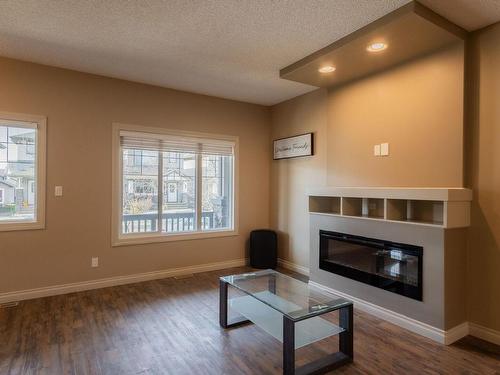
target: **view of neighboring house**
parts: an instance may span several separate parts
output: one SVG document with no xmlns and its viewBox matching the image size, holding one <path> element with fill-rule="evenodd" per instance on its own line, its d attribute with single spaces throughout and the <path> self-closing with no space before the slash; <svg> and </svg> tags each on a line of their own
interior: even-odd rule
<svg viewBox="0 0 500 375">
<path fill-rule="evenodd" d="M 168 232 L 189 231 L 194 229 L 196 197 L 195 177 L 196 173 L 196 154 L 191 153 L 163 152 L 163 170 L 161 176 L 163 186 L 161 199 L 158 194 L 158 153 L 145 150 L 126 149 L 123 155 L 124 178 L 123 183 L 123 209 L 124 219 L 123 228 L 124 232 L 139 230 L 141 224 L 144 231 L 156 229 L 158 215 L 157 208 L 158 198 L 162 200 L 163 219 Z M 230 196 L 229 190 L 231 162 L 226 156 L 204 155 L 202 159 L 202 224 L 204 229 L 223 228 L 228 225 L 227 220 L 230 207 L 228 203 Z"/>
<path fill-rule="evenodd" d="M 34 160 L 35 152 L 35 132 L 31 129 L 21 128 L 9 126 L 0 126 L 0 220 L 23 219 L 33 216 L 36 199 L 35 168 Z"/>
<path fill-rule="evenodd" d="M 5 205 L 11 205 L 15 203 L 15 189 L 16 185 L 8 180 L 4 180 L 0 180 L 0 205 L 4 206 Z"/>
</svg>

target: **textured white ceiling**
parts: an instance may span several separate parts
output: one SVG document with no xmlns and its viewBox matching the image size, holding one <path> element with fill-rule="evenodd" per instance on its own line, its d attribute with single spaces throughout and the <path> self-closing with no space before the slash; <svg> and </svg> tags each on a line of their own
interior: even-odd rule
<svg viewBox="0 0 500 375">
<path fill-rule="evenodd" d="M 280 79 L 278 70 L 319 49 L 405 4 L 408 0 L 202 0 L 145 0 L 141 1 L 109 0 L 0 0 L 0 55 L 34 62 L 205 94 L 255 103 L 271 105 L 311 90 L 309 86 Z M 469 28 L 476 28 L 499 17 L 499 0 L 427 0 L 426 5 L 435 4 L 441 13 Z M 485 13 L 477 9 L 484 6 Z"/>
</svg>

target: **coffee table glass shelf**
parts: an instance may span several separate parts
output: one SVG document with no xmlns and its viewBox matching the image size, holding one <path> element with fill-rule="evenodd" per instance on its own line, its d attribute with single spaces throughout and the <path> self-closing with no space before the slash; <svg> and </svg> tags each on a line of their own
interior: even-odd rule
<svg viewBox="0 0 500 375">
<path fill-rule="evenodd" d="M 352 361 L 353 356 L 352 349 L 353 332 L 352 327 L 352 302 L 327 293 L 304 282 L 272 270 L 265 270 L 235 275 L 220 277 L 220 324 L 224 329 L 247 323 L 252 322 L 283 343 L 283 369 L 285 374 L 298 374 L 319 373 L 330 370 Z M 328 356 L 299 368 L 295 368 L 295 350 L 333 335 L 339 335 L 339 351 Z M 339 310 L 339 325 L 335 325 L 320 315 Z M 229 285 L 245 294 L 228 300 L 228 289 Z M 243 317 L 231 322 L 228 322 L 228 309 L 236 312 Z"/>
</svg>

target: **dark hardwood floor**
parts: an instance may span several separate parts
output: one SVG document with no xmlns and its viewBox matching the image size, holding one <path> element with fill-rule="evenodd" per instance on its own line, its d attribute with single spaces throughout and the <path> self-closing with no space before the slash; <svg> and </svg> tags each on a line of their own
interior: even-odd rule
<svg viewBox="0 0 500 375">
<path fill-rule="evenodd" d="M 172 278 L 46 298 L 21 302 L 18 307 L 0 309 L 0 374 L 281 374 L 281 343 L 252 324 L 225 331 L 218 326 L 218 275 L 244 272 L 243 268 L 197 274 L 190 278 L 176 279 Z M 354 326 L 354 363 L 335 371 L 341 374 L 500 374 L 500 353 L 497 347 L 469 337 L 451 346 L 441 345 L 355 309 Z M 330 338 L 298 351 L 298 364 L 336 350 L 338 343 L 336 338 Z"/>
</svg>

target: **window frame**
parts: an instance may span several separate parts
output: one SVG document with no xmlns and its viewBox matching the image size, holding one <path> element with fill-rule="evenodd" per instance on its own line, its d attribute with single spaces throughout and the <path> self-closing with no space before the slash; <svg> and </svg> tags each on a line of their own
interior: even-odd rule
<svg viewBox="0 0 500 375">
<path fill-rule="evenodd" d="M 112 224 L 112 246 L 121 246 L 152 243 L 220 237 L 237 236 L 239 228 L 238 202 L 239 182 L 238 163 L 239 165 L 239 138 L 236 136 L 232 136 L 208 133 L 179 130 L 120 123 L 112 123 Z M 121 228 L 122 222 L 122 213 L 123 207 L 122 202 L 123 196 L 122 177 L 122 149 L 120 145 L 120 131 L 130 131 L 163 135 L 181 136 L 190 137 L 229 141 L 234 142 L 233 168 L 232 209 L 232 227 L 225 229 L 202 230 L 180 233 L 163 233 L 159 232 L 147 233 L 136 233 L 122 234 Z M 197 171 L 201 172 L 201 163 L 197 167 Z M 201 184 L 201 179 L 196 179 L 196 183 Z M 201 188 L 196 190 L 201 192 Z M 201 201 L 201 197 L 197 199 Z"/>
<path fill-rule="evenodd" d="M 0 221 L 0 231 L 34 230 L 45 229 L 46 186 L 46 134 L 47 118 L 44 116 L 18 113 L 4 112 L 0 112 L 0 119 L 33 123 L 37 123 L 36 130 L 36 201 L 35 216 L 34 220 L 12 220 Z"/>
</svg>

